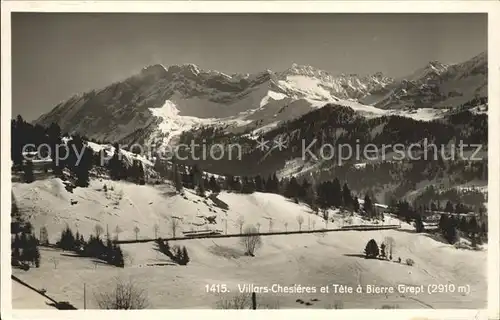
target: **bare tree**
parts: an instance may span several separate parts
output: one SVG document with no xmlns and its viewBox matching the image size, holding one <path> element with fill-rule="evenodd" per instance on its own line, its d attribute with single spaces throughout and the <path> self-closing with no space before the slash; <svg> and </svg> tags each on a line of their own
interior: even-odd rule
<svg viewBox="0 0 500 320">
<path fill-rule="evenodd" d="M 252 225 L 246 227 L 243 234 L 245 235 L 240 238 L 240 241 L 243 246 L 245 250 L 245 254 L 252 256 L 254 256 L 255 251 L 261 247 L 262 245 L 261 235 L 258 235 L 258 230 Z"/>
<path fill-rule="evenodd" d="M 233 296 L 233 297 L 228 299 L 224 296 L 225 297 L 220 297 L 219 301 L 217 301 L 216 308 L 219 309 L 250 309 L 251 305 L 250 297 L 249 295 L 244 293 L 245 294 L 241 294 Z"/>
<path fill-rule="evenodd" d="M 54 269 L 57 269 L 57 266 L 59 262 L 57 258 L 53 257 L 50 258 L 51 263 L 52 261 L 54 265 Z"/>
<path fill-rule="evenodd" d="M 388 236 L 384 238 L 384 242 L 386 246 L 386 248 L 388 255 L 389 259 L 392 260 L 392 255 L 393 257 L 394 250 L 396 243 L 394 239 L 394 238 Z"/>
<path fill-rule="evenodd" d="M 140 228 L 137 226 L 134 227 L 134 231 L 136 238 L 137 241 L 138 239 L 138 235 L 140 231 Z"/>
<path fill-rule="evenodd" d="M 324 209 L 323 212 L 323 218 L 325 222 L 325 229 L 327 228 L 329 220 L 329 213 L 327 209 Z"/>
<path fill-rule="evenodd" d="M 127 253 L 124 253 L 124 259 L 126 262 L 127 260 L 129 264 L 133 264 L 134 262 L 133 256 Z"/>
<path fill-rule="evenodd" d="M 117 225 L 115 229 L 116 237 L 118 240 L 119 235 L 122 231 L 120 227 Z"/>
<path fill-rule="evenodd" d="M 243 227 L 245 220 L 243 216 L 239 216 L 237 220 L 236 219 L 236 224 L 239 228 L 240 232 L 241 235 L 243 231 Z"/>
<path fill-rule="evenodd" d="M 139 287 L 131 281 L 126 283 L 120 279 L 117 278 L 115 288 L 107 292 L 101 292 L 94 294 L 95 299 L 99 308 L 102 309 L 118 309 L 122 310 L 143 309 L 147 308 L 149 303 L 147 297 L 145 290 Z"/>
<path fill-rule="evenodd" d="M 256 224 L 257 232 L 261 232 L 260 231 L 261 224 L 259 223 Z"/>
<path fill-rule="evenodd" d="M 286 222 L 284 223 L 285 229 L 286 233 L 288 230 L 288 222 Z"/>
<path fill-rule="evenodd" d="M 48 233 L 48 232 L 45 226 L 44 226 L 40 228 L 40 234 L 39 238 L 40 244 L 44 245 L 48 245 L 49 244 Z"/>
<path fill-rule="evenodd" d="M 156 239 L 158 238 L 159 226 L 160 225 L 156 224 L 154 226 L 155 239 Z"/>
<path fill-rule="evenodd" d="M 176 233 L 179 225 L 179 220 L 177 218 L 173 217 L 172 216 L 170 225 L 172 233 L 172 234 L 174 238 L 176 237 Z"/>
<path fill-rule="evenodd" d="M 94 231 L 97 238 L 100 238 L 100 236 L 103 232 L 104 231 L 103 227 L 98 224 L 96 224 L 94 228 Z"/>
<path fill-rule="evenodd" d="M 298 215 L 297 218 L 296 217 L 299 227 L 299 231 L 301 231 L 301 225 L 302 225 L 304 221 L 304 217 L 300 215 Z"/>
</svg>

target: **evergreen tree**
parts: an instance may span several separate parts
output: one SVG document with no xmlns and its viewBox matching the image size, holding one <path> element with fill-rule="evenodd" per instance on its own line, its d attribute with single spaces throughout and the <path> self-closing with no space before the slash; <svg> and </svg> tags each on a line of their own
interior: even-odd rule
<svg viewBox="0 0 500 320">
<path fill-rule="evenodd" d="M 438 225 L 441 232 L 444 232 L 447 226 L 448 221 L 448 216 L 443 214 L 441 214 L 440 219 Z"/>
<path fill-rule="evenodd" d="M 255 178 L 255 190 L 258 192 L 264 192 L 265 188 L 265 182 L 260 175 L 257 175 Z"/>
<path fill-rule="evenodd" d="M 193 187 L 197 190 L 198 195 L 203 196 L 205 195 L 205 189 L 203 177 L 203 172 L 197 164 L 195 164 L 191 169 L 190 174 L 192 182 Z"/>
<path fill-rule="evenodd" d="M 26 160 L 25 164 L 24 165 L 24 181 L 27 183 L 31 183 L 35 180 L 34 177 L 33 166 L 33 162 L 30 160 Z"/>
<path fill-rule="evenodd" d="M 23 126 L 24 128 L 24 121 L 20 115 L 18 115 L 17 119 L 11 119 L 11 159 L 13 163 L 14 169 L 21 169 L 23 162 L 23 154 L 22 152 L 25 140 Z"/>
<path fill-rule="evenodd" d="M 479 226 L 477 220 L 475 216 L 473 216 L 469 222 L 468 231 L 470 233 L 479 233 Z"/>
<path fill-rule="evenodd" d="M 39 269 L 41 261 L 41 257 L 38 246 L 35 246 L 34 249 L 34 263 L 37 269 L 38 267 Z"/>
<path fill-rule="evenodd" d="M 430 208 L 431 211 L 438 211 L 438 208 L 435 202 L 432 202 Z"/>
<path fill-rule="evenodd" d="M 232 182 L 231 190 L 235 190 L 234 191 L 240 192 L 242 188 L 241 182 L 239 178 L 240 177 L 234 177 L 233 184 Z"/>
<path fill-rule="evenodd" d="M 183 252 L 181 248 L 179 246 L 175 246 L 175 258 L 177 262 L 177 263 L 182 264 L 182 263 L 184 260 Z"/>
<path fill-rule="evenodd" d="M 364 251 L 367 258 L 376 258 L 379 254 L 379 248 L 375 240 L 373 239 L 371 239 L 367 244 Z"/>
<path fill-rule="evenodd" d="M 303 201 L 311 206 L 311 209 L 317 214 L 318 214 L 319 208 L 317 202 L 317 198 L 316 189 L 314 185 L 309 183 L 306 185 L 303 184 L 303 188 L 307 188 L 305 190 L 305 195 Z"/>
<path fill-rule="evenodd" d="M 166 171 L 167 171 L 165 167 L 166 167 L 164 163 L 161 161 L 160 156 L 156 156 L 153 168 L 161 177 L 165 177 L 167 176 Z"/>
<path fill-rule="evenodd" d="M 205 183 L 204 179 L 199 179 L 197 189 L 198 196 L 199 195 L 203 197 L 205 196 Z"/>
<path fill-rule="evenodd" d="M 446 216 L 447 215 L 442 215 L 439 223 L 439 227 L 444 238 L 451 244 L 452 244 L 456 242 L 458 238 L 458 234 L 456 228 L 458 224 L 458 223 L 454 218 Z"/>
<path fill-rule="evenodd" d="M 28 238 L 26 233 L 22 231 L 19 242 L 19 247 L 21 250 L 20 259 L 23 261 L 27 260 L 26 257 L 27 250 L 29 250 L 28 247 L 29 246 L 28 242 Z"/>
<path fill-rule="evenodd" d="M 482 222 L 484 223 L 481 223 L 481 229 L 480 229 L 483 236 L 487 236 L 488 231 L 487 227 L 487 223 L 486 222 Z"/>
<path fill-rule="evenodd" d="M 342 202 L 342 195 L 341 186 L 339 181 L 337 177 L 333 180 L 332 187 L 332 191 L 331 195 L 332 199 L 332 205 L 335 207 L 341 207 L 343 203 Z"/>
<path fill-rule="evenodd" d="M 173 170 L 173 174 L 174 184 L 177 192 L 182 192 L 183 188 L 182 180 L 178 165 L 175 163 L 174 162 L 172 166 Z"/>
<path fill-rule="evenodd" d="M 352 210 L 353 208 L 353 201 L 351 192 L 347 184 L 348 183 L 344 183 L 342 191 L 343 203 L 345 207 Z"/>
<path fill-rule="evenodd" d="M 422 219 L 423 218 L 419 215 L 417 215 L 415 219 L 415 228 L 417 233 L 425 232 L 423 231 L 425 230 L 424 225 Z"/>
<path fill-rule="evenodd" d="M 19 261 L 21 257 L 20 250 L 21 249 L 17 246 L 13 246 L 12 249 L 11 258 L 13 262 L 15 261 Z"/>
<path fill-rule="evenodd" d="M 93 161 L 94 156 L 92 150 L 85 143 L 80 136 L 75 135 L 72 140 L 68 142 L 69 152 L 69 156 L 67 162 L 69 169 L 75 174 L 76 178 L 76 185 L 82 187 L 87 187 L 89 184 L 89 172 L 93 164 L 94 160 Z"/>
<path fill-rule="evenodd" d="M 75 248 L 75 238 L 69 226 L 65 226 L 67 227 L 62 231 L 60 240 L 57 244 L 61 249 L 69 251 L 73 251 Z"/>
<path fill-rule="evenodd" d="M 331 204 L 329 196 L 328 197 L 329 191 L 329 182 L 321 182 L 317 187 L 317 203 L 320 208 L 323 209 L 329 208 Z"/>
<path fill-rule="evenodd" d="M 454 208 L 452 203 L 449 201 L 447 201 L 444 211 L 446 212 L 450 212 L 450 213 L 454 212 Z"/>
<path fill-rule="evenodd" d="M 121 267 L 123 268 L 125 263 L 124 262 L 124 258 L 123 253 L 120 247 L 118 246 L 116 246 L 114 250 L 114 258 L 113 265 L 118 266 L 116 267 Z"/>
<path fill-rule="evenodd" d="M 456 226 L 454 224 L 450 224 L 448 227 L 444 236 L 446 239 L 450 244 L 454 244 L 458 239 L 458 234 Z"/>
<path fill-rule="evenodd" d="M 62 159 L 66 158 L 66 154 L 58 154 L 64 150 L 67 152 L 65 148 L 59 148 L 59 150 L 55 150 L 62 144 L 61 133 L 61 129 L 58 124 L 52 123 L 47 130 L 48 142 L 50 149 L 50 157 L 52 160 L 52 167 L 54 172 L 57 176 L 61 176 L 62 174 L 63 163 L 61 163 Z"/>
<path fill-rule="evenodd" d="M 255 192 L 255 184 L 253 180 L 253 178 L 243 177 L 242 189 L 241 192 L 246 194 L 250 194 L 254 192 Z"/>
<path fill-rule="evenodd" d="M 208 183 L 208 186 L 210 190 L 215 193 L 219 193 L 220 191 L 220 187 L 217 182 L 214 176 L 211 176 Z"/>
<path fill-rule="evenodd" d="M 183 246 L 182 251 L 182 256 L 181 254 L 182 260 L 181 264 L 183 265 L 187 265 L 188 264 L 190 260 L 187 250 L 185 246 Z"/>
<path fill-rule="evenodd" d="M 352 208 L 354 212 L 359 212 L 359 201 L 357 196 L 356 195 L 353 199 L 353 203 L 352 201 L 353 206 Z"/>
<path fill-rule="evenodd" d="M 469 225 L 468 224 L 467 220 L 464 215 L 460 220 L 459 225 L 459 230 L 464 231 L 462 232 L 467 232 L 468 230 Z"/>
<path fill-rule="evenodd" d="M 81 246 L 81 244 L 80 240 L 81 236 L 78 231 L 78 229 L 75 235 L 74 245 L 74 249 L 72 249 L 78 252 Z"/>
<path fill-rule="evenodd" d="M 284 179 L 281 181 L 285 186 L 284 192 L 284 196 L 290 199 L 298 200 L 299 196 L 299 191 L 300 187 L 295 177 L 290 178 L 288 181 Z"/>
<path fill-rule="evenodd" d="M 374 214 L 374 210 L 372 201 L 368 194 L 366 194 L 364 200 L 363 208 L 366 213 L 367 216 L 372 217 Z"/>
<path fill-rule="evenodd" d="M 27 234 L 31 234 L 33 231 L 33 227 L 31 223 L 29 222 L 27 222 L 24 226 L 23 232 Z"/>
<path fill-rule="evenodd" d="M 111 179 L 116 180 L 120 180 L 124 178 L 126 174 L 125 173 L 125 166 L 121 158 L 121 154 L 120 149 L 118 143 L 114 143 L 114 152 L 113 157 L 109 160 L 108 165 L 109 170 Z"/>
<path fill-rule="evenodd" d="M 278 194 L 279 192 L 279 181 L 275 172 L 273 175 L 269 176 L 266 182 L 265 187 L 265 191 L 269 193 L 274 193 Z"/>
</svg>

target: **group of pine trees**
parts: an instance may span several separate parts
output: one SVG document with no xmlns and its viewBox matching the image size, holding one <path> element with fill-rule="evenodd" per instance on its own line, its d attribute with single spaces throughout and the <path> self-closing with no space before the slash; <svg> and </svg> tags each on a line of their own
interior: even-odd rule
<svg viewBox="0 0 500 320">
<path fill-rule="evenodd" d="M 456 243 L 458 236 L 458 229 L 473 239 L 487 237 L 487 221 L 478 222 L 478 219 L 474 216 L 467 218 L 463 215 L 460 219 L 457 213 L 470 212 L 469 208 L 459 203 L 455 205 L 448 201 L 443 211 L 444 212 L 448 212 L 451 214 L 441 214 L 439 224 L 439 229 L 447 241 L 451 243 Z M 425 227 L 423 221 L 423 216 L 426 206 L 413 207 L 408 201 L 403 200 L 401 201 L 393 201 L 389 206 L 389 211 L 408 222 L 414 221 L 416 232 L 425 232 Z M 431 204 L 431 209 L 439 209 L 435 204 Z"/>
<path fill-rule="evenodd" d="M 124 258 L 122 250 L 117 244 L 113 242 L 108 234 L 105 243 L 101 238 L 100 233 L 97 232 L 96 235 L 90 235 L 88 241 L 85 241 L 84 237 L 77 231 L 75 235 L 68 226 L 62 231 L 60 240 L 55 244 L 61 249 L 74 252 L 82 256 L 96 258 L 105 261 L 109 264 L 119 267 L 124 267 Z"/>
<path fill-rule="evenodd" d="M 11 233 L 12 240 L 11 241 L 11 255 L 12 259 L 11 262 L 13 266 L 34 266 L 38 268 L 40 265 L 40 260 L 41 258 L 38 246 L 40 241 L 34 236 L 31 224 L 27 223 L 23 226 L 17 224 L 16 230 L 12 230 Z"/>
<path fill-rule="evenodd" d="M 190 259 L 186 247 L 184 246 L 181 247 L 176 245 L 172 247 L 171 248 L 167 240 L 164 240 L 160 238 L 156 240 L 157 245 L 159 251 L 166 255 L 173 261 L 179 264 L 180 265 L 186 265 L 189 263 Z"/>
<path fill-rule="evenodd" d="M 94 152 L 87 144 L 88 139 L 79 135 L 74 135 L 67 141 L 66 146 L 63 142 L 61 128 L 55 122 L 46 128 L 40 125 L 33 125 L 27 122 L 20 116 L 19 116 L 11 121 L 11 157 L 13 164 L 13 169 L 17 171 L 24 171 L 24 181 L 31 184 L 35 179 L 33 162 L 30 157 L 25 159 L 23 152 L 28 151 L 27 146 L 31 145 L 30 151 L 39 151 L 38 157 L 48 159 L 52 159 L 52 169 L 55 175 L 64 178 L 63 173 L 63 169 L 67 168 L 74 177 L 76 186 L 85 187 L 89 185 L 90 170 L 95 166 L 104 167 L 109 168 L 110 175 L 113 180 L 130 180 L 139 184 L 145 184 L 145 174 L 142 162 L 137 160 L 132 165 L 127 166 L 121 156 L 119 145 L 115 144 L 115 152 L 113 156 L 106 164 L 102 160 L 107 158 L 100 152 Z"/>
<path fill-rule="evenodd" d="M 62 142 L 60 127 L 54 123 L 46 128 L 39 125 L 33 125 L 27 122 L 19 115 L 17 118 L 11 121 L 11 156 L 14 170 L 24 170 L 24 181 L 29 183 L 34 181 L 34 167 L 31 158 L 25 158 L 23 152 L 28 151 L 27 147 L 30 146 L 32 151 L 38 150 L 39 154 L 37 155 L 39 158 L 52 159 L 52 169 L 55 174 L 62 177 L 63 168 L 67 168 L 74 174 L 77 186 L 87 187 L 89 183 L 89 171 L 93 164 L 93 158 L 94 154 L 90 148 L 86 147 L 85 138 L 76 135 L 64 146 Z"/>
<path fill-rule="evenodd" d="M 293 200 L 297 203 L 301 201 L 310 205 L 316 213 L 320 208 L 325 209 L 333 207 L 341 207 L 354 212 L 359 212 L 368 217 L 375 218 L 377 215 L 372 198 L 369 194 L 365 194 L 363 206 L 360 206 L 358 198 L 350 189 L 346 182 L 342 186 L 337 178 L 330 181 L 324 181 L 318 184 L 311 183 L 308 179 L 304 178 L 300 181 L 295 177 L 288 179 L 279 179 L 275 173 L 266 178 L 259 175 L 251 177 L 246 176 L 240 177 L 229 175 L 216 177 L 212 175 L 205 175 L 198 165 L 189 166 L 185 165 L 180 165 L 175 163 L 170 165 L 170 170 L 166 169 L 166 164 L 161 165 L 156 162 L 155 167 L 166 175 L 173 181 L 176 186 L 177 191 L 181 191 L 183 187 L 196 189 L 199 195 L 205 195 L 205 189 L 217 193 L 223 190 L 247 194 L 258 192 L 273 193 L 282 195 Z"/>
<path fill-rule="evenodd" d="M 377 258 L 382 259 L 387 259 L 392 261 L 393 258 L 392 253 L 393 249 L 390 248 L 391 244 L 386 245 L 385 241 L 381 243 L 380 248 L 377 243 L 374 239 L 370 239 L 372 240 L 369 240 L 364 249 L 365 257 L 369 259 L 373 259 Z M 399 257 L 398 261 L 401 262 Z"/>
<path fill-rule="evenodd" d="M 468 218 L 464 216 L 460 217 L 456 215 L 448 215 L 442 214 L 439 223 L 439 229 L 445 239 L 451 244 L 457 242 L 459 235 L 459 231 L 461 231 L 463 235 L 467 236 L 472 241 L 472 245 L 475 246 L 484 238 L 487 237 L 487 227 L 485 223 L 479 224 L 475 216 Z"/>
<path fill-rule="evenodd" d="M 113 144 L 114 152 L 112 157 L 107 163 L 102 160 L 106 159 L 105 150 L 101 150 L 101 151 L 94 154 L 95 165 L 108 169 L 109 175 L 112 180 L 125 180 L 133 182 L 140 185 L 144 185 L 146 183 L 146 179 L 144 167 L 142 161 L 138 160 L 133 160 L 131 165 L 128 165 L 124 159 L 122 151 L 117 143 Z"/>
</svg>

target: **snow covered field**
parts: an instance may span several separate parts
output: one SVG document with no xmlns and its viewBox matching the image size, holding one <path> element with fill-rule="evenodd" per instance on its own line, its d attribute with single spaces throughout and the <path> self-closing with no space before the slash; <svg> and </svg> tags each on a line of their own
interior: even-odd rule
<svg viewBox="0 0 500 320">
<path fill-rule="evenodd" d="M 282 308 L 332 308 L 340 304 L 345 308 L 381 308 L 385 306 L 404 308 L 482 308 L 486 306 L 486 251 L 457 250 L 452 246 L 435 240 L 424 234 L 415 234 L 412 227 L 403 223 L 401 230 L 367 231 L 351 231 L 328 233 L 268 236 L 262 238 L 263 245 L 254 258 L 245 256 L 238 238 L 184 240 L 176 243 L 187 247 L 191 261 L 187 266 L 176 265 L 166 256 L 156 250 L 153 243 L 123 244 L 126 267 L 121 269 L 55 249 L 42 248 L 42 266 L 25 271 L 14 269 L 14 274 L 36 288 L 45 288 L 48 295 L 60 301 L 68 301 L 78 308 L 83 308 L 83 286 L 85 282 L 88 308 L 97 308 L 93 294 L 111 288 L 115 277 L 133 281 L 148 292 L 149 308 L 215 308 L 221 299 L 228 300 L 239 294 L 238 285 L 251 284 L 272 288 L 273 284 L 283 286 L 298 285 L 317 288 L 315 293 L 262 293 L 257 295 L 259 304 Z M 140 227 L 138 238 L 154 237 L 154 224 L 159 226 L 158 237 L 172 237 L 171 222 L 174 218 L 181 221 L 176 235 L 188 230 L 218 229 L 233 233 L 240 232 L 236 220 L 243 218 L 245 224 L 260 224 L 260 231 L 298 230 L 297 216 L 304 216 L 303 230 L 325 228 L 324 218 L 311 214 L 307 206 L 295 203 L 275 194 L 257 193 L 246 195 L 222 192 L 219 198 L 230 206 L 226 212 L 208 199 L 200 198 L 186 189 L 185 196 L 175 195 L 170 185 L 142 186 L 128 183 L 92 180 L 89 188 L 77 188 L 69 194 L 59 179 L 47 179 L 28 184 L 12 183 L 21 213 L 33 223 L 36 232 L 43 226 L 47 227 L 51 243 L 55 243 L 66 224 L 88 237 L 98 224 L 121 239 L 135 239 L 134 227 Z M 397 292 L 385 294 L 356 293 L 334 294 L 332 284 L 350 285 L 355 289 L 359 285 L 396 286 L 402 284 L 419 286 L 432 284 L 461 286 L 470 285 L 470 293 L 414 294 Z M 395 239 L 394 259 L 401 257 L 403 263 L 363 259 L 364 246 L 372 238 L 381 243 L 387 235 Z M 13 286 L 13 308 L 37 308 L 24 295 L 17 286 Z M 346 224 L 340 211 L 331 210 L 329 228 Z M 220 293 L 208 292 L 206 285 L 225 284 L 230 292 Z M 203 216 L 217 215 L 216 224 L 207 224 Z M 319 293 L 319 287 L 329 285 L 330 293 Z M 364 223 L 359 217 L 350 217 L 352 224 Z M 410 267 L 404 263 L 408 257 L 416 263 Z M 298 303 L 297 298 L 307 302 L 317 298 L 309 305 Z M 71 200 L 79 201 L 72 206 Z M 386 219 L 387 224 L 396 222 Z M 108 191 L 102 190 L 105 183 Z"/>
</svg>

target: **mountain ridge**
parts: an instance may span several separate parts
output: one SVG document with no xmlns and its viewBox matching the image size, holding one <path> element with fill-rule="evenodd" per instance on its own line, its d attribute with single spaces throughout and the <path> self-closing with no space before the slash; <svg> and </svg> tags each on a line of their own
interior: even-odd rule
<svg viewBox="0 0 500 320">
<path fill-rule="evenodd" d="M 364 76 L 352 74 L 335 75 L 312 66 L 295 64 L 283 71 L 277 72 L 268 69 L 264 71 L 251 74 L 228 74 L 213 70 L 204 70 L 192 63 L 168 66 L 153 64 L 145 67 L 139 72 L 121 81 L 117 81 L 106 87 L 75 95 L 38 118 L 33 122 L 46 126 L 54 122 L 58 123 L 64 132 L 81 134 L 91 138 L 107 141 L 118 141 L 135 135 L 135 131 L 150 132 L 149 137 L 142 135 L 142 142 L 154 137 L 171 135 L 167 130 L 160 130 L 161 122 L 180 123 L 177 129 L 190 129 L 197 124 L 223 123 L 232 127 L 237 131 L 245 131 L 250 127 L 255 130 L 295 119 L 306 113 L 330 103 L 339 103 L 350 107 L 364 115 L 370 117 L 390 113 L 394 110 L 410 108 L 439 108 L 448 107 L 447 102 L 459 105 L 476 97 L 476 91 L 480 91 L 479 96 L 483 96 L 487 86 L 486 71 L 487 53 L 482 53 L 460 64 L 446 65 L 433 60 L 407 77 L 395 79 L 386 76 L 380 72 Z M 165 106 L 178 110 L 167 117 L 159 116 Z M 471 90 L 460 91 L 452 86 L 457 83 L 465 86 L 471 84 Z M 445 86 L 446 98 L 437 86 Z M 439 117 L 439 112 L 431 112 L 431 117 Z M 402 116 L 407 113 L 398 111 Z"/>
</svg>

